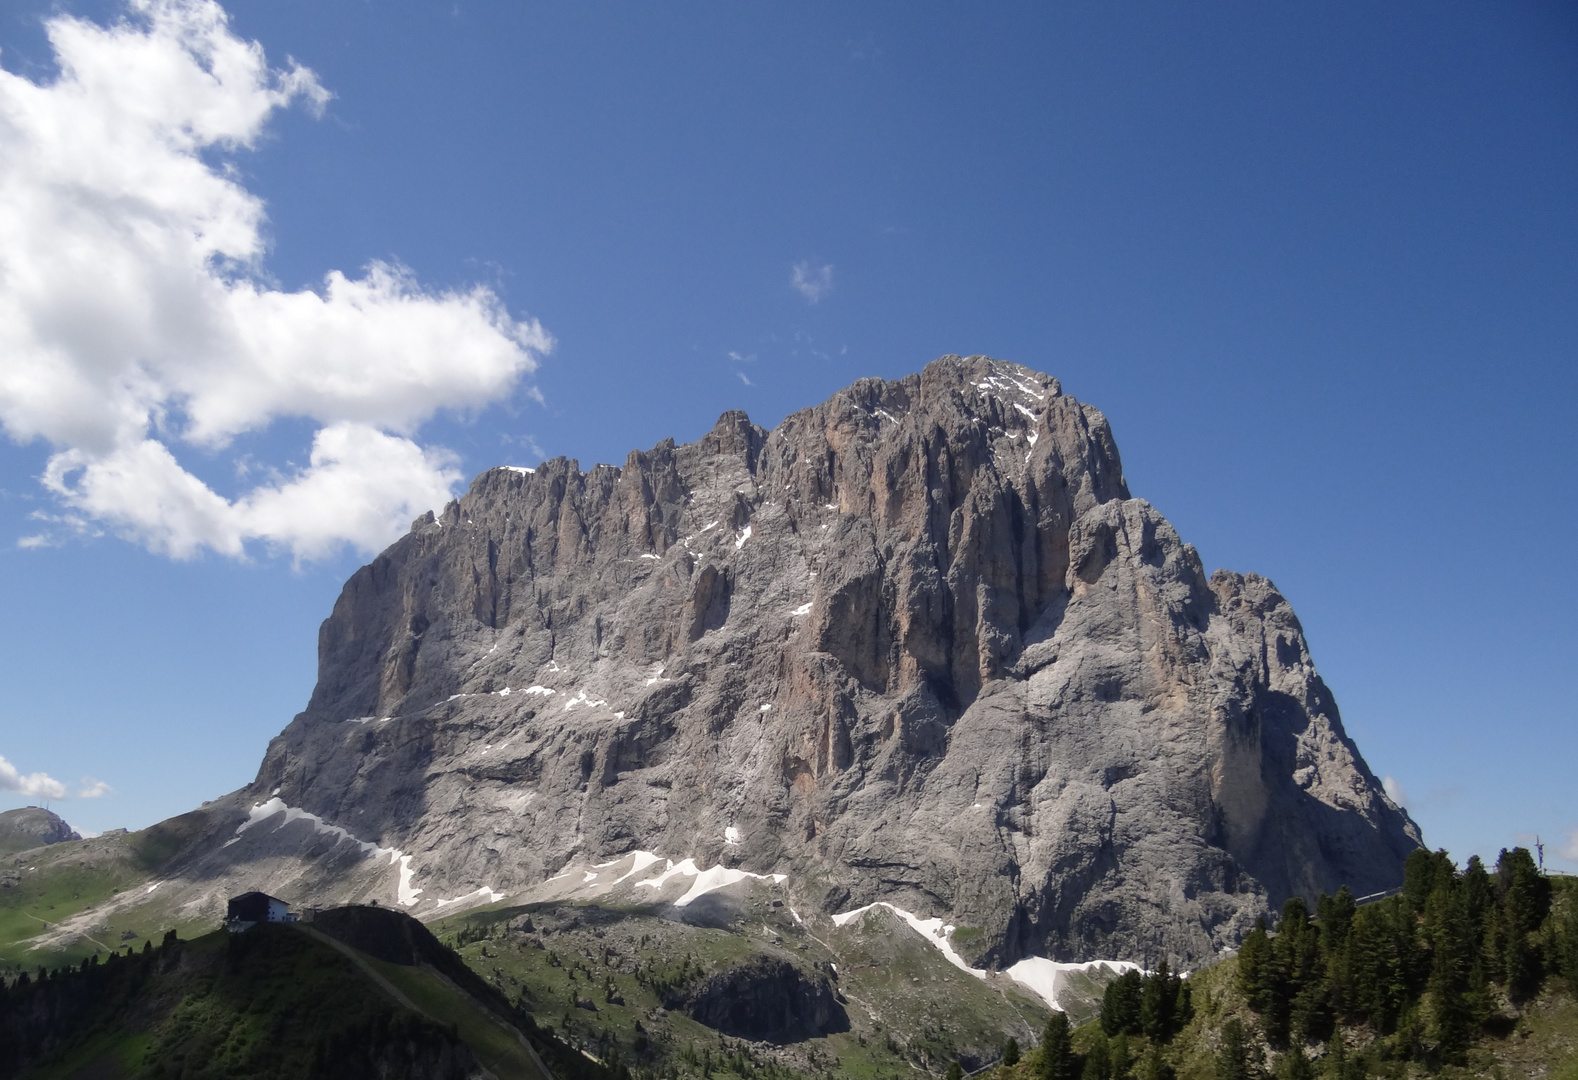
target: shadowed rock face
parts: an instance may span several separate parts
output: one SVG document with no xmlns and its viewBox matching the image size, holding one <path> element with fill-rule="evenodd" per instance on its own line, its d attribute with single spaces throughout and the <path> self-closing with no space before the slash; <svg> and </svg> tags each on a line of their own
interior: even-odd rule
<svg viewBox="0 0 1578 1080">
<path fill-rule="evenodd" d="M 947 357 L 900 381 L 864 380 L 767 432 L 731 411 L 699 442 L 631 453 L 623 468 L 552 460 L 532 471 L 495 469 L 352 577 L 320 633 L 320 679 L 307 707 L 271 745 L 248 800 L 273 796 L 411 857 L 420 917 L 437 897 L 532 887 L 574 860 L 601 862 L 634 849 L 788 875 L 801 902 L 836 911 L 880 900 L 980 931 L 959 948 L 975 964 L 1008 964 L 1026 954 L 1196 962 L 1231 944 L 1285 897 L 1349 884 L 1358 894 L 1393 886 L 1419 832 L 1385 795 L 1346 735 L 1290 606 L 1265 578 L 1221 572 L 1207 579 L 1197 555 L 1150 504 L 1130 497 L 1107 420 L 1041 373 L 984 358 Z"/>
<path fill-rule="evenodd" d="M 682 1007 L 694 1020 L 735 1037 L 784 1043 L 850 1030 L 848 1017 L 825 974 L 809 975 L 785 960 L 760 955 L 747 964 L 718 973 L 670 1004 Z"/>
</svg>

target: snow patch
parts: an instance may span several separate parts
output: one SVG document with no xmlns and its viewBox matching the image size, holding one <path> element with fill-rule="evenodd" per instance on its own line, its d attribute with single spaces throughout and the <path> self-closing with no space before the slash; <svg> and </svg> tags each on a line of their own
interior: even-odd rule
<svg viewBox="0 0 1578 1080">
<path fill-rule="evenodd" d="M 1066 974 L 1070 972 L 1087 972 L 1104 967 L 1111 968 L 1118 974 L 1128 970 L 1143 970 L 1133 962 L 1097 960 L 1080 963 L 1062 963 L 1039 957 L 1029 957 L 1005 969 L 1005 974 L 1035 992 L 1051 1008 L 1058 1011 L 1064 1011 L 1057 998 Z"/>
<path fill-rule="evenodd" d="M 696 879 L 687 892 L 672 903 L 676 907 L 685 907 L 705 894 L 749 878 L 759 880 L 770 880 L 775 884 L 780 884 L 787 879 L 787 875 L 781 874 L 761 875 L 738 869 L 715 866 L 703 871 L 698 869 L 693 858 L 688 858 L 676 865 L 670 861 L 664 872 L 656 877 L 636 883 L 637 887 L 649 887 L 657 889 L 676 876 L 690 876 Z"/>
<path fill-rule="evenodd" d="M 654 853 L 639 850 L 634 853 L 633 868 L 612 883 L 616 885 L 633 876 L 642 872 L 652 865 L 659 861 L 660 857 Z"/>
<path fill-rule="evenodd" d="M 366 858 L 388 858 L 391 866 L 397 862 L 400 866 L 400 877 L 397 893 L 399 902 L 406 907 L 417 903 L 421 889 L 412 888 L 410 883 L 415 871 L 410 867 L 411 857 L 396 849 L 383 847 L 361 840 L 342 827 L 328 824 L 322 818 L 303 809 L 289 806 L 276 796 L 252 807 L 247 820 L 237 827 L 235 834 L 221 846 L 227 847 L 239 841 L 244 833 L 259 823 L 281 815 L 283 819 L 270 831 L 277 831 L 297 820 L 305 820 L 311 823 L 315 832 L 336 837 L 338 842 L 349 841 L 357 845 Z"/>
<path fill-rule="evenodd" d="M 541 696 L 550 696 L 556 694 L 555 690 L 539 685 L 533 685 L 520 692 L 530 695 Z"/>
<path fill-rule="evenodd" d="M 747 524 L 742 533 L 741 532 L 735 542 L 735 549 L 739 550 L 743 545 L 752 536 L 752 526 Z"/>
<path fill-rule="evenodd" d="M 738 845 L 741 839 L 741 835 L 739 831 L 736 827 L 731 825 L 725 828 L 724 833 L 725 844 Z"/>
<path fill-rule="evenodd" d="M 661 556 L 650 553 L 645 553 L 640 556 L 641 559 L 652 560 L 660 560 Z"/>
<path fill-rule="evenodd" d="M 599 699 L 591 699 L 583 688 L 578 692 L 576 697 L 566 702 L 563 711 L 568 711 L 577 706 L 593 707 L 606 705 L 608 701 Z"/>
<path fill-rule="evenodd" d="M 397 890 L 397 896 L 400 904 L 409 907 L 417 904 L 422 889 L 412 887 L 411 883 L 415 872 L 411 865 L 412 856 L 393 851 L 391 862 L 398 860 L 400 868 L 400 875 Z"/>
<path fill-rule="evenodd" d="M 497 892 L 490 887 L 484 886 L 472 892 L 453 899 L 440 899 L 435 902 L 438 910 L 474 899 L 484 899 L 484 903 L 495 903 L 505 898 L 508 894 Z"/>
<path fill-rule="evenodd" d="M 530 475 L 534 473 L 534 468 L 521 466 L 500 466 L 503 470 L 525 475 Z M 443 900 L 439 903 L 445 903 Z"/>
<path fill-rule="evenodd" d="M 952 925 L 945 925 L 940 917 L 923 919 L 890 903 L 880 901 L 832 917 L 836 926 L 842 927 L 854 919 L 879 906 L 886 908 L 903 918 L 909 925 L 941 951 L 947 960 L 960 969 L 983 980 L 987 978 L 986 970 L 971 968 L 954 950 L 949 939 L 956 927 Z"/>
<path fill-rule="evenodd" d="M 809 614 L 812 608 L 812 603 L 808 602 L 795 609 L 791 613 L 792 616 L 803 616 Z"/>
</svg>

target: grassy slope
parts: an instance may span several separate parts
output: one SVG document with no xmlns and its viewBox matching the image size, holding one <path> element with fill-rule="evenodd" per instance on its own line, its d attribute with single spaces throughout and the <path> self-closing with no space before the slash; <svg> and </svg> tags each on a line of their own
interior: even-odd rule
<svg viewBox="0 0 1578 1080">
<path fill-rule="evenodd" d="M 197 1076 L 305 1077 L 321 1044 L 353 1040 L 370 1028 L 380 1031 L 401 1018 L 429 1040 L 446 1038 L 449 1025 L 500 1080 L 546 1080 L 518 1033 L 432 968 L 388 963 L 360 955 L 353 957 L 295 926 L 257 927 L 237 942 L 221 930 L 180 945 L 185 954 L 179 967 L 143 988 L 135 1005 L 104 1010 L 79 1026 L 77 1043 L 58 1057 L 23 1074 L 26 1080 L 61 1080 L 81 1074 L 131 1079 L 158 1074 L 158 1069 L 184 1060 Z M 368 977 L 371 968 L 402 992 L 424 1017 L 420 1021 Z"/>
<path fill-rule="evenodd" d="M 481 1063 L 501 1080 L 548 1080 L 522 1042 L 517 1031 L 429 967 L 404 966 L 368 957 L 367 963 L 405 995 L 420 1011 L 441 1024 L 453 1024 Z"/>
<path fill-rule="evenodd" d="M 728 929 L 679 923 L 666 906 L 615 908 L 564 902 L 476 909 L 432 924 L 433 930 L 458 949 L 468 964 L 513 1000 L 520 998 L 541 1025 L 550 1026 L 589 1053 L 648 1069 L 669 1066 L 693 1074 L 701 1067 L 689 1058 L 711 1054 L 714 1074 L 739 1075 L 737 1066 L 717 1061 L 745 1051 L 746 1042 L 721 1037 L 678 1010 L 663 1009 L 665 990 L 689 985 L 761 953 L 784 958 L 804 969 L 835 963 L 851 1030 L 782 1047 L 749 1046 L 745 1071 L 772 1065 L 789 1072 L 833 1072 L 868 1080 L 915 1076 L 916 1069 L 942 1071 L 956 1056 L 985 1065 L 1010 1033 L 1026 1042 L 1044 1023 L 1047 1013 L 1033 994 L 1001 979 L 988 984 L 957 969 L 892 915 L 879 911 L 862 926 L 806 928 L 764 897 L 747 899 L 742 916 Z"/>
<path fill-rule="evenodd" d="M 0 976 L 44 966 L 55 967 L 148 939 L 159 940 L 172 927 L 185 936 L 195 936 L 211 928 L 184 918 L 150 886 L 159 880 L 160 873 L 207 821 L 201 810 L 137 832 L 55 844 L 18 855 L 0 856 Z M 60 924 L 102 905 L 104 913 L 68 936 L 58 935 Z"/>
</svg>

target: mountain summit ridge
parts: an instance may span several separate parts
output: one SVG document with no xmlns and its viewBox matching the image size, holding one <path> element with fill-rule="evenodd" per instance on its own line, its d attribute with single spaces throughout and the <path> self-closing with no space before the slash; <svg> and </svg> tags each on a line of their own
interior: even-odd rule
<svg viewBox="0 0 1578 1080">
<path fill-rule="evenodd" d="M 767 431 L 731 410 L 698 442 L 633 451 L 622 468 L 552 459 L 533 469 L 497 467 L 351 577 L 320 633 L 320 676 L 306 709 L 271 743 L 256 780 L 211 816 L 229 843 L 192 863 L 208 882 L 259 874 L 313 903 L 391 896 L 421 918 L 454 903 L 530 895 L 564 876 L 645 852 L 755 875 L 782 875 L 791 900 L 826 915 L 884 900 L 961 927 L 952 944 L 971 964 L 1001 968 L 1029 955 L 1076 961 L 1105 955 L 1192 965 L 1231 945 L 1289 895 L 1392 887 L 1419 832 L 1366 768 L 1313 664 L 1293 609 L 1266 578 L 1220 571 L 1207 579 L 1198 555 L 1148 502 L 1130 497 L 1108 421 L 1044 374 L 989 358 L 948 356 L 901 380 L 864 379 Z"/>
</svg>

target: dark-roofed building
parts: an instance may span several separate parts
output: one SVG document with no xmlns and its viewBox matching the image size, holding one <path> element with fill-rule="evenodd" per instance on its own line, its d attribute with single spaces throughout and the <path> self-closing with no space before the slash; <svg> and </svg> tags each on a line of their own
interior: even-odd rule
<svg viewBox="0 0 1578 1080">
<path fill-rule="evenodd" d="M 294 922 L 295 918 L 289 913 L 289 904 L 259 891 L 253 891 L 231 898 L 228 903 L 226 925 L 234 931 L 244 930 L 259 922 Z"/>
</svg>

